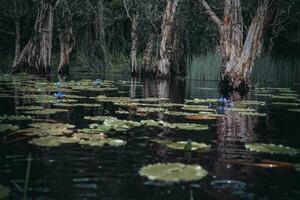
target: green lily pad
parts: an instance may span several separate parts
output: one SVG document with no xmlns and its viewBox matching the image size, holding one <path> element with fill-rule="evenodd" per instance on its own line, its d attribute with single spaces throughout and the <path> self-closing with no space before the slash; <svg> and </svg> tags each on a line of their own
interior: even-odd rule
<svg viewBox="0 0 300 200">
<path fill-rule="evenodd" d="M 32 111 L 28 111 L 24 112 L 27 114 L 40 115 L 50 115 L 64 112 L 68 112 L 70 110 L 65 109 L 61 109 L 49 108 L 50 109 L 36 110 Z"/>
<path fill-rule="evenodd" d="M 142 119 L 141 124 L 145 126 L 161 127 L 165 127 L 173 129 L 187 130 L 196 131 L 208 130 L 209 129 L 208 125 L 197 124 L 181 123 L 169 123 L 161 121 L 147 120 L 143 120 Z"/>
<path fill-rule="evenodd" d="M 185 105 L 180 109 L 188 111 L 195 111 L 202 112 L 200 111 L 211 112 L 215 112 L 215 110 L 208 107 L 209 106 L 199 105 Z"/>
<path fill-rule="evenodd" d="M 45 137 L 35 138 L 28 142 L 31 144 L 34 144 L 38 146 L 49 147 L 56 147 L 61 145 L 62 144 L 74 144 L 79 142 L 79 140 L 75 138 L 71 137 L 63 137 L 51 136 L 47 136 Z"/>
<path fill-rule="evenodd" d="M 16 107 L 17 110 L 21 110 L 24 111 L 22 110 L 27 111 L 40 110 L 45 109 L 41 106 L 20 106 Z"/>
<path fill-rule="evenodd" d="M 0 200 L 5 199 L 9 196 L 10 193 L 10 189 L 2 185 L 0 185 Z"/>
<path fill-rule="evenodd" d="M 216 103 L 219 101 L 216 99 L 204 99 L 194 98 L 196 99 L 189 100 L 185 100 L 186 103 L 196 103 L 194 104 L 203 103 Z"/>
<path fill-rule="evenodd" d="M 179 150 L 191 151 L 204 150 L 209 150 L 211 147 L 211 145 L 208 145 L 204 143 L 200 143 L 189 141 L 179 141 L 175 142 L 162 140 L 151 140 L 153 141 L 166 146 L 169 148 Z"/>
<path fill-rule="evenodd" d="M 300 153 L 300 150 L 298 149 L 292 148 L 287 146 L 271 144 L 258 143 L 255 143 L 251 144 L 247 144 L 246 143 L 245 148 L 250 150 L 251 151 L 266 153 L 277 154 L 296 154 Z"/>
<path fill-rule="evenodd" d="M 158 164 L 150 165 L 144 167 L 140 169 L 139 174 L 142 176 L 146 176 L 148 179 L 153 180 L 163 181 L 170 182 L 180 182 L 197 181 L 202 179 L 206 176 L 207 176 L 208 172 L 199 165 L 187 165 L 179 163 L 169 163 L 165 164 L 159 163 Z"/>
<path fill-rule="evenodd" d="M 238 106 L 240 105 L 255 106 L 265 106 L 266 104 L 265 102 L 261 101 L 257 101 L 251 100 L 253 101 L 249 100 L 246 100 L 242 101 L 238 101 L 234 103 Z"/>
<path fill-rule="evenodd" d="M 297 107 L 300 106 L 300 103 L 290 102 L 272 102 L 272 105 L 279 106 L 285 106 L 289 107 L 290 106 L 295 107 L 293 106 Z"/>
<path fill-rule="evenodd" d="M 19 126 L 10 124 L 0 124 L 0 133 L 3 133 L 15 131 L 19 129 Z"/>
<path fill-rule="evenodd" d="M 227 110 L 234 112 L 256 112 L 256 109 L 246 108 L 230 108 Z"/>
<path fill-rule="evenodd" d="M 5 121 L 22 121 L 31 120 L 32 118 L 31 116 L 17 115 L 2 115 L 1 117 L 0 115 L 0 120 Z"/>
<path fill-rule="evenodd" d="M 76 126 L 69 124 L 57 123 L 52 123 L 42 122 L 38 123 L 30 124 L 29 126 L 33 128 L 23 129 L 18 131 L 19 133 L 28 135 L 33 136 L 58 136 L 69 135 L 73 133 L 73 131 L 72 129 Z"/>
<path fill-rule="evenodd" d="M 123 146 L 127 143 L 123 140 L 119 139 L 107 138 L 103 139 L 99 139 L 93 138 L 94 139 L 86 140 L 81 140 L 79 143 L 79 144 L 84 145 L 95 146 L 102 147 L 106 145 L 112 146 L 115 147 Z"/>
<path fill-rule="evenodd" d="M 268 115 L 264 113 L 252 112 L 239 112 L 239 114 L 241 114 L 242 116 L 246 116 L 261 117 L 265 117 Z"/>
</svg>

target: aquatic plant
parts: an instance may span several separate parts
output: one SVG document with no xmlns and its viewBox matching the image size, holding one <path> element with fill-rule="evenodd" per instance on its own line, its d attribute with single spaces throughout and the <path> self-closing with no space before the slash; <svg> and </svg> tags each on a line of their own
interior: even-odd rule
<svg viewBox="0 0 300 200">
<path fill-rule="evenodd" d="M 185 102 L 188 103 L 192 103 L 196 104 L 201 103 L 217 103 L 218 101 L 218 99 L 204 99 L 194 98 L 196 99 L 188 100 L 186 98 Z"/>
<path fill-rule="evenodd" d="M 61 92 L 56 92 L 58 93 L 54 93 L 54 96 L 57 98 L 61 99 L 65 97 L 65 94 Z"/>
<path fill-rule="evenodd" d="M 246 143 L 245 148 L 251 151 L 266 153 L 277 154 L 296 154 L 300 153 L 300 150 L 291 147 L 280 145 L 271 144 L 259 143 L 255 143 L 251 144 L 247 144 Z"/>
<path fill-rule="evenodd" d="M 2 115 L 1 117 L 0 115 L 0 120 L 5 121 L 21 121 L 32 120 L 32 117 L 31 116 L 19 115 Z"/>
<path fill-rule="evenodd" d="M 20 106 L 16 107 L 17 110 L 21 110 L 24 111 L 22 110 L 26 111 L 39 110 L 45 109 L 41 106 Z"/>
<path fill-rule="evenodd" d="M 27 114 L 40 115 L 50 115 L 64 112 L 68 112 L 70 110 L 63 109 L 47 108 L 49 109 L 38 110 L 28 111 L 24 112 Z"/>
<path fill-rule="evenodd" d="M 268 115 L 264 113 L 254 112 L 239 112 L 240 115 L 245 116 L 261 117 L 265 117 Z"/>
<path fill-rule="evenodd" d="M 198 124 L 180 123 L 170 123 L 162 121 L 146 120 L 142 120 L 141 123 L 142 125 L 150 127 L 152 126 L 155 127 L 165 127 L 173 129 L 187 130 L 196 131 L 208 130 L 210 128 L 206 125 Z"/>
<path fill-rule="evenodd" d="M 51 147 L 56 147 L 61 145 L 62 144 L 74 144 L 79 142 L 79 140 L 75 138 L 71 137 L 65 137 L 51 136 L 47 136 L 45 137 L 35 138 L 28 142 L 31 144 L 38 145 L 36 146 Z"/>
<path fill-rule="evenodd" d="M 84 145 L 93 146 L 102 147 L 106 145 L 113 146 L 113 147 L 117 147 L 126 145 L 126 143 L 125 141 L 120 139 L 109 138 L 101 139 L 93 138 L 89 140 L 81 140 L 80 139 L 79 144 Z"/>
<path fill-rule="evenodd" d="M 0 133 L 3 133 L 15 131 L 19 129 L 19 126 L 10 124 L 0 124 Z"/>
<path fill-rule="evenodd" d="M 170 182 L 180 182 L 197 181 L 202 179 L 206 176 L 207 176 L 208 172 L 199 165 L 187 165 L 180 163 L 167 163 L 165 164 L 161 163 L 157 163 L 159 164 L 149 165 L 144 167 L 140 169 L 139 174 L 146 177 L 151 180 L 163 181 Z"/>
<path fill-rule="evenodd" d="M 180 141 L 174 142 L 166 140 L 151 140 L 159 144 L 165 145 L 166 147 L 177 150 L 193 151 L 202 150 L 209 150 L 211 146 L 204 143 L 199 143 L 191 141 Z"/>
<path fill-rule="evenodd" d="M 185 105 L 180 109 L 188 111 L 195 111 L 202 112 L 200 111 L 211 112 L 215 112 L 215 110 L 210 108 L 209 106 L 199 105 Z"/>
</svg>

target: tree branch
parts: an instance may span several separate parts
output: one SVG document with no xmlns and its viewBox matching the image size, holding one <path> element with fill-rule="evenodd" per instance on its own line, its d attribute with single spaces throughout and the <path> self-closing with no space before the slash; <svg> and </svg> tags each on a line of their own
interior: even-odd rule
<svg viewBox="0 0 300 200">
<path fill-rule="evenodd" d="M 207 13 L 215 24 L 216 24 L 219 30 L 221 30 L 222 26 L 222 22 L 221 21 L 214 12 L 211 8 L 206 1 L 207 0 L 199 0 L 200 2 L 206 10 Z"/>
</svg>

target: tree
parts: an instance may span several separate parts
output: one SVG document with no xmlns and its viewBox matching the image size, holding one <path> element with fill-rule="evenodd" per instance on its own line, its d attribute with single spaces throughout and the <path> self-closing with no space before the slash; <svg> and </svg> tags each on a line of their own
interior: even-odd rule
<svg viewBox="0 0 300 200">
<path fill-rule="evenodd" d="M 166 5 L 162 21 L 161 30 L 161 35 L 159 51 L 159 59 L 157 65 L 156 73 L 158 77 L 167 77 L 171 75 L 171 52 L 170 48 L 171 48 L 170 42 L 171 44 L 172 34 L 172 29 L 175 17 L 180 0 L 165 0 L 166 4 Z"/>
<path fill-rule="evenodd" d="M 54 11 L 57 0 L 42 0 L 38 2 L 38 14 L 35 22 L 34 31 L 27 44 L 22 51 L 16 62 L 11 69 L 11 73 L 15 73 L 21 70 L 23 70 L 31 73 L 46 74 L 50 73 L 50 67 L 52 44 L 53 25 L 54 17 Z"/>
<path fill-rule="evenodd" d="M 65 0 L 61 0 L 59 7 L 59 12 L 57 15 L 58 22 L 60 26 L 59 29 L 60 52 L 60 62 L 58 68 L 58 73 L 61 74 L 67 74 L 69 73 L 70 63 L 70 57 L 72 52 L 73 52 L 75 45 L 75 37 L 73 33 L 72 22 L 72 17 L 70 9 L 67 1 Z"/>
<path fill-rule="evenodd" d="M 247 89 L 250 85 L 250 76 L 255 58 L 257 58 L 262 47 L 264 27 L 267 19 L 267 15 L 270 2 L 269 0 L 264 0 L 258 3 L 259 4 L 247 32 L 245 40 L 244 39 L 244 25 L 241 2 L 240 0 L 225 0 L 224 5 L 223 20 L 220 19 L 205 0 L 200 0 L 200 2 L 206 10 L 212 21 L 216 24 L 219 34 L 219 42 L 222 59 L 221 70 L 221 89 Z"/>
<path fill-rule="evenodd" d="M 140 17 L 138 5 L 139 3 L 135 0 L 131 0 L 130 5 L 130 9 L 129 6 L 128 8 L 129 4 L 127 1 L 128 0 L 123 0 L 123 4 L 127 14 L 127 17 L 130 19 L 131 23 L 131 46 L 130 53 L 131 73 L 134 74 L 139 74 L 137 58 L 138 42 L 138 35 L 139 17 Z M 130 11 L 130 10 L 132 10 L 131 14 Z"/>
</svg>

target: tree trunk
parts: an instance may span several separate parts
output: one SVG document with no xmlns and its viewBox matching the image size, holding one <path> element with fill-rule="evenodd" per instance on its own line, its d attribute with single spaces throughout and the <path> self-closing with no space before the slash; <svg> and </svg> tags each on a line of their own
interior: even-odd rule
<svg viewBox="0 0 300 200">
<path fill-rule="evenodd" d="M 98 53 L 97 53 L 102 62 L 102 67 L 109 67 L 109 63 L 110 63 L 107 56 L 107 52 L 105 38 L 104 24 L 103 17 L 104 19 L 103 10 L 103 4 L 102 0 L 97 0 L 96 19 L 96 29 L 95 27 L 96 33 L 96 42 Z"/>
<path fill-rule="evenodd" d="M 52 40 L 54 7 L 57 0 L 41 0 L 39 9 L 35 24 L 34 31 L 27 44 L 21 53 L 17 61 L 13 66 L 11 73 L 15 73 L 23 70 L 30 73 L 43 74 L 48 74 L 50 71 L 51 52 L 52 46 Z"/>
<path fill-rule="evenodd" d="M 140 15 L 136 14 L 132 17 L 132 22 L 131 39 L 131 50 L 130 54 L 131 66 L 131 73 L 134 74 L 139 74 L 137 59 L 137 53 L 138 35 L 137 33 L 138 29 L 138 20 L 139 16 Z"/>
<path fill-rule="evenodd" d="M 70 57 L 75 45 L 75 39 L 72 28 L 72 20 L 70 11 L 66 1 L 66 4 L 63 9 L 66 9 L 64 14 L 63 15 L 63 19 L 62 29 L 59 34 L 60 44 L 60 61 L 58 69 L 58 73 L 61 74 L 67 74 L 69 73 L 70 63 Z"/>
<path fill-rule="evenodd" d="M 249 28 L 245 42 L 243 38 L 243 23 L 242 10 L 240 0 L 229 0 L 225 1 L 224 12 L 224 19 L 221 21 L 211 9 L 205 0 L 199 0 L 205 8 L 208 14 L 216 24 L 218 28 L 220 39 L 220 47 L 222 59 L 221 72 L 221 80 L 220 84 L 221 90 L 233 89 L 236 90 L 248 90 L 250 83 L 250 77 L 254 61 L 259 54 L 262 46 L 263 31 L 266 19 L 268 7 L 269 7 L 269 0 L 265 0 L 259 5 Z"/>
<path fill-rule="evenodd" d="M 172 29 L 174 20 L 176 13 L 177 8 L 180 1 L 181 0 L 167 0 L 167 3 L 162 22 L 161 31 L 161 37 L 159 53 L 159 59 L 157 65 L 157 76 L 162 77 L 169 77 L 171 74 L 171 61 L 170 42 L 172 38 Z"/>
<path fill-rule="evenodd" d="M 15 44 L 15 51 L 13 65 L 14 66 L 16 65 L 19 55 L 20 57 L 21 47 L 21 27 L 19 18 L 15 19 L 15 30 L 16 28 L 15 33 L 16 33 Z"/>
<path fill-rule="evenodd" d="M 151 33 L 150 35 L 144 51 L 143 60 L 143 68 L 142 73 L 146 75 L 152 74 L 153 72 L 152 66 L 153 64 L 154 59 L 153 56 L 153 52 L 155 45 L 155 40 L 156 36 L 155 33 Z"/>
</svg>

